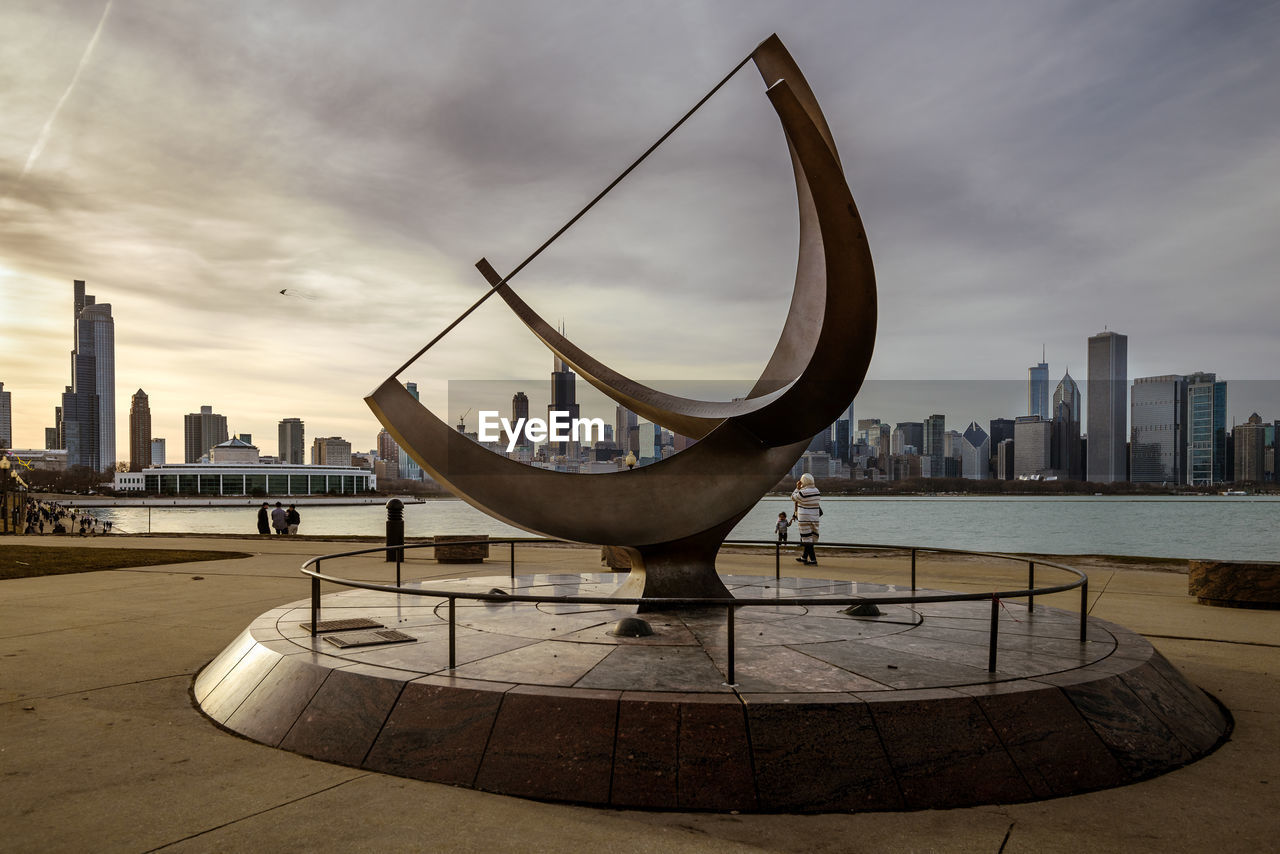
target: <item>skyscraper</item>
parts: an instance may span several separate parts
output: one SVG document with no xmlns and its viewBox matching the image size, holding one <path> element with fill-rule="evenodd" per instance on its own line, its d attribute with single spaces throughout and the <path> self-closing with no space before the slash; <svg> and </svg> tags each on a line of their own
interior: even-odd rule
<svg viewBox="0 0 1280 854">
<path fill-rule="evenodd" d="M 618 404 L 615 411 L 615 428 L 614 435 L 617 446 L 624 454 L 628 452 L 639 453 L 637 436 L 638 424 L 638 415 L 626 407 Z"/>
<path fill-rule="evenodd" d="M 815 453 L 826 453 L 830 455 L 832 451 L 832 431 L 829 426 L 820 431 L 810 440 L 807 451 Z"/>
<path fill-rule="evenodd" d="M 399 478 L 413 480 L 423 480 L 423 473 L 417 462 L 401 448 L 397 445 L 398 455 Z M 419 400 L 419 392 L 416 382 L 406 382 L 405 387 L 415 400 Z"/>
<path fill-rule="evenodd" d="M 1185 483 L 1186 447 L 1186 433 L 1185 429 L 1187 378 L 1178 374 L 1135 378 L 1132 386 L 1131 407 L 1130 480 L 1137 483 Z"/>
<path fill-rule="evenodd" d="M 1055 390 L 1052 407 L 1053 435 L 1052 467 L 1060 472 L 1060 476 L 1079 481 L 1083 476 L 1083 462 L 1080 456 L 1081 395 L 1078 386 L 1067 371 Z"/>
<path fill-rule="evenodd" d="M 924 420 L 922 434 L 923 444 L 920 452 L 922 456 L 922 467 L 928 460 L 929 472 L 923 476 L 930 477 L 941 477 L 945 475 L 944 461 L 945 457 L 945 416 L 941 414 L 933 414 Z"/>
<path fill-rule="evenodd" d="M 313 441 L 311 464 L 325 466 L 352 466 L 351 443 L 339 437 L 318 437 Z"/>
<path fill-rule="evenodd" d="M 1276 419 L 1272 424 L 1265 427 L 1266 445 L 1264 452 L 1265 461 L 1265 474 L 1273 483 L 1280 480 L 1280 476 L 1277 472 L 1277 462 L 1280 458 L 1280 419 Z"/>
<path fill-rule="evenodd" d="M 1013 441 L 1014 463 L 1014 477 L 1052 474 L 1052 422 L 1037 416 L 1019 416 L 1015 421 L 1015 436 Z"/>
<path fill-rule="evenodd" d="M 45 445 L 47 449 L 65 449 L 65 443 L 63 429 L 63 409 L 60 405 L 55 407 L 55 422 L 53 428 L 45 428 L 46 438 L 46 443 Z M 69 394 L 72 389 L 68 385 L 64 391 Z"/>
<path fill-rule="evenodd" d="M 226 417 L 213 412 L 211 406 L 200 406 L 200 413 L 191 413 L 184 416 L 184 463 L 199 463 L 202 457 L 208 455 L 213 447 L 229 440 Z"/>
<path fill-rule="evenodd" d="M 944 456 L 959 462 L 961 459 L 961 448 L 963 440 L 963 434 L 959 431 L 949 430 L 944 432 Z"/>
<path fill-rule="evenodd" d="M 512 397 L 512 406 L 511 423 L 513 427 L 523 419 L 527 422 L 529 415 L 529 401 L 527 395 L 521 391 L 517 391 Z M 515 447 L 529 449 L 533 443 L 528 439 L 527 428 L 521 427 Z"/>
<path fill-rule="evenodd" d="M 1126 480 L 1127 444 L 1127 336 L 1108 330 L 1088 338 L 1087 394 L 1088 398 L 1087 433 L 1088 441 L 1087 480 L 1104 483 Z"/>
<path fill-rule="evenodd" d="M 660 447 L 660 439 L 661 429 L 658 425 L 648 422 L 638 424 L 638 448 L 635 452 L 637 459 L 641 465 L 647 464 L 661 458 Z"/>
<path fill-rule="evenodd" d="M 570 421 L 580 418 L 580 409 L 576 401 L 576 374 L 556 355 L 553 359 L 553 371 L 551 377 L 551 402 L 548 406 L 548 423 L 550 423 L 552 412 L 566 412 Z M 551 453 L 563 455 L 576 455 L 577 442 L 557 442 L 549 444 Z"/>
<path fill-rule="evenodd" d="M 1227 383 L 1216 379 L 1216 374 L 1203 372 L 1187 375 L 1187 414 L 1185 420 L 1187 431 L 1187 483 L 1191 485 L 1206 485 L 1224 482 L 1226 478 L 1226 429 Z"/>
<path fill-rule="evenodd" d="M 835 437 L 833 456 L 847 465 L 851 457 L 851 424 L 848 419 L 842 418 L 836 422 L 834 433 Z"/>
<path fill-rule="evenodd" d="M 1005 440 L 1013 438 L 1014 420 L 1005 418 L 996 418 L 989 421 L 989 436 L 993 449 L 998 448 L 999 444 Z"/>
<path fill-rule="evenodd" d="M 150 453 L 150 464 L 154 466 L 160 466 L 166 464 L 166 440 L 163 438 L 154 438 L 151 440 Z"/>
<path fill-rule="evenodd" d="M 130 446 L 129 471 L 138 472 L 152 464 L 151 455 L 151 416 L 148 396 L 141 388 L 131 397 L 130 416 Z"/>
<path fill-rule="evenodd" d="M 7 449 L 12 447 L 12 440 L 11 393 L 3 390 L 3 382 L 0 382 L 0 449 Z"/>
<path fill-rule="evenodd" d="M 915 449 L 911 453 L 919 455 L 923 453 L 924 439 L 924 422 L 898 422 L 895 429 L 901 432 L 904 449 L 907 445 Z"/>
<path fill-rule="evenodd" d="M 1013 438 L 1002 439 L 997 447 L 996 456 L 995 478 L 1001 480 L 1012 480 L 1015 475 L 1015 442 Z"/>
<path fill-rule="evenodd" d="M 1265 440 L 1266 428 L 1263 424 L 1260 416 L 1255 411 L 1245 423 L 1236 425 L 1233 431 L 1234 443 L 1234 464 L 1233 481 L 1260 482 L 1264 481 L 1266 444 Z"/>
<path fill-rule="evenodd" d="M 992 469 L 995 473 L 996 479 L 1009 479 L 1003 476 L 998 459 L 1001 443 L 1007 439 L 1012 441 L 1014 432 L 1014 420 L 1005 418 L 994 418 L 989 421 L 989 437 Z M 1009 454 L 1008 471 L 1012 472 L 1012 451 L 1010 447 Z"/>
<path fill-rule="evenodd" d="M 281 463 L 300 465 L 305 463 L 305 424 L 301 419 L 295 417 L 282 419 L 278 424 L 278 457 Z"/>
<path fill-rule="evenodd" d="M 988 434 L 975 422 L 971 423 L 962 436 L 961 447 L 961 455 L 962 477 L 968 479 L 983 480 L 989 478 L 990 442 Z"/>
<path fill-rule="evenodd" d="M 1049 408 L 1049 380 L 1048 363 L 1044 361 L 1043 348 L 1042 349 L 1042 361 L 1029 369 L 1028 386 L 1028 415 L 1038 415 L 1047 420 L 1052 417 Z"/>
<path fill-rule="evenodd" d="M 117 457 L 114 382 L 115 378 L 114 363 L 114 324 L 109 303 L 86 307 L 84 314 L 92 329 L 95 353 L 95 383 L 98 395 L 99 447 L 99 468 L 103 470 L 114 470 Z"/>
<path fill-rule="evenodd" d="M 71 354 L 72 370 L 72 384 L 62 396 L 62 417 L 59 430 L 60 438 L 66 449 L 68 466 L 84 466 L 100 472 L 115 466 L 114 352 L 114 326 L 110 304 L 95 304 L 95 296 L 85 293 L 85 283 L 77 279 L 74 283 L 73 318 L 74 349 Z"/>
<path fill-rule="evenodd" d="M 399 477 L 399 464 L 400 450 L 388 430 L 384 426 L 377 435 L 376 444 L 378 457 L 386 463 L 385 468 L 387 472 L 394 472 L 394 476 Z"/>
</svg>

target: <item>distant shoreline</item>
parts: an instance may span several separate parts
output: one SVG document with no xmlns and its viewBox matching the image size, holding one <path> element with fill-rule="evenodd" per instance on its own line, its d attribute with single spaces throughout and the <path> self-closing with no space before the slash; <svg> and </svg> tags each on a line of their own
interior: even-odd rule
<svg viewBox="0 0 1280 854">
<path fill-rule="evenodd" d="M 66 507 L 83 508 L 106 508 L 153 507 L 157 508 L 212 507 L 258 507 L 263 501 L 301 506 L 366 506 L 383 505 L 394 497 L 406 504 L 423 504 L 435 501 L 461 501 L 449 494 L 430 496 L 396 495 L 368 496 L 165 496 L 135 497 L 113 496 L 71 496 L 52 493 L 32 493 L 33 497 Z M 1277 493 L 1270 489 L 1251 492 L 1244 496 L 1223 496 L 1219 491 L 1185 492 L 1114 492 L 1110 493 L 1033 491 L 1019 492 L 880 490 L 855 491 L 826 488 L 823 493 L 826 498 L 902 499 L 907 498 L 1030 498 L 1034 499 L 1103 497 L 1140 500 L 1167 497 L 1180 497 L 1192 499 L 1275 497 Z M 790 493 L 772 490 L 761 499 L 788 499 Z"/>
<path fill-rule="evenodd" d="M 38 500 L 55 502 L 65 507 L 231 507 L 258 507 L 262 502 L 289 504 L 300 506 L 352 506 L 383 505 L 394 497 L 406 504 L 424 503 L 426 499 L 416 496 L 270 496 L 265 497 L 225 496 L 171 496 L 149 497 L 83 496 L 67 496 L 50 493 L 32 493 Z"/>
</svg>

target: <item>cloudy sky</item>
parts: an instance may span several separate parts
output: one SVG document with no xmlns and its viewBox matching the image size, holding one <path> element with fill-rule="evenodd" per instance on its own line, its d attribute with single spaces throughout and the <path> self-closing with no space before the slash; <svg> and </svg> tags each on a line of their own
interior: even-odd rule
<svg viewBox="0 0 1280 854">
<path fill-rule="evenodd" d="M 690 2 L 222 2 L 5 0 L 0 12 L 0 381 L 13 396 L 14 445 L 39 448 L 69 374 L 72 279 L 79 279 L 115 313 L 119 458 L 128 457 L 128 397 L 140 386 L 151 396 L 154 431 L 180 456 L 183 414 L 208 404 L 273 454 L 278 419 L 303 417 L 309 437 L 339 434 L 368 449 L 378 428 L 361 399 L 485 289 L 472 264 L 484 255 L 506 273 L 559 227 L 768 34 L 777 31 L 805 71 L 828 117 L 869 233 L 880 289 L 880 330 L 870 377 L 881 380 L 1006 380 L 1015 396 L 1044 344 L 1055 381 L 1065 367 L 1084 379 L 1086 337 L 1107 327 L 1129 335 L 1129 376 L 1208 370 L 1233 381 L 1276 377 L 1280 190 L 1280 5 L 1267 2 Z M 796 244 L 794 193 L 784 141 L 757 74 L 748 67 L 594 210 L 513 281 L 519 293 L 590 352 L 634 377 L 751 380 L 769 357 L 789 299 Z M 450 381 L 526 380 L 536 408 L 551 357 L 494 299 L 405 373 L 435 409 L 445 409 Z M 887 418 L 920 418 L 938 409 L 930 399 Z M 975 410 L 951 421 L 1023 414 Z"/>
</svg>

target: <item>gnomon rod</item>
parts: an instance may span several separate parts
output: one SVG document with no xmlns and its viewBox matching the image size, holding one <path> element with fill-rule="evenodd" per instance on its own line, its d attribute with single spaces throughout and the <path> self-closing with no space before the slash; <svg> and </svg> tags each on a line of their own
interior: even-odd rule
<svg viewBox="0 0 1280 854">
<path fill-rule="evenodd" d="M 503 286 L 572 226 L 664 142 L 752 58 L 754 51 L 741 61 L 667 131 L 578 212 L 502 279 L 497 282 L 468 308 L 394 372 L 390 378 L 397 377 L 488 299 L 499 288 Z"/>
</svg>

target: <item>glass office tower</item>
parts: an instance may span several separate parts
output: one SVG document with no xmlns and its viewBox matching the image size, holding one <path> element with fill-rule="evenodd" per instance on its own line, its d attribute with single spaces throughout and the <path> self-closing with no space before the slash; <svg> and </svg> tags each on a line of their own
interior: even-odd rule
<svg viewBox="0 0 1280 854">
<path fill-rule="evenodd" d="M 1187 386 L 1187 377 L 1179 375 L 1164 375 L 1135 379 L 1132 387 L 1131 410 L 1130 481 L 1138 483 L 1185 483 L 1186 441 L 1185 418 Z"/>
<path fill-rule="evenodd" d="M 1199 373 L 1187 376 L 1187 483 L 1193 485 L 1206 485 L 1224 482 L 1226 478 L 1226 419 L 1227 385 L 1226 381 L 1217 381 L 1214 373 Z"/>
</svg>

